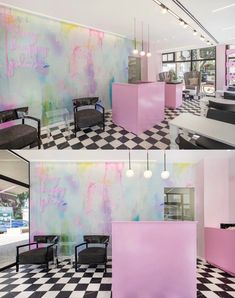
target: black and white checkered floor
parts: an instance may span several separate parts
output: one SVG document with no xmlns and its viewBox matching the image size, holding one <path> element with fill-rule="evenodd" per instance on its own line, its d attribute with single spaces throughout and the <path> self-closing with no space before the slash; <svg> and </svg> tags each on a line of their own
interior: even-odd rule
<svg viewBox="0 0 235 298">
<path fill-rule="evenodd" d="M 107 273 L 104 273 L 102 266 L 82 266 L 76 274 L 73 267 L 72 269 L 69 261 L 65 261 L 61 262 L 58 268 L 51 269 L 48 273 L 42 268 L 35 266 L 21 266 L 19 274 L 15 272 L 15 268 L 9 269 L 0 273 L 0 297 L 10 298 L 13 297 L 24 298 L 28 297 L 33 298 L 37 298 L 41 297 L 52 298 L 56 297 L 61 298 L 73 297 L 76 298 L 111 298 L 112 276 L 112 269 L 111 260 L 108 264 Z M 197 298 L 214 298 L 218 297 L 229 298 L 235 297 L 235 278 L 219 269 L 216 268 L 208 264 L 201 260 L 197 260 Z M 153 297 L 157 298 L 161 297 Z"/>
<path fill-rule="evenodd" d="M 65 125 L 57 125 L 50 128 L 50 133 L 51 135 L 48 139 L 48 134 L 46 130 L 42 130 L 42 139 L 43 149 L 110 149 L 108 150 L 117 149 L 133 149 L 138 150 L 145 149 L 169 149 L 170 142 L 169 135 L 169 127 L 168 122 L 180 114 L 186 112 L 199 115 L 200 113 L 200 109 L 199 100 L 184 100 L 183 105 L 179 108 L 174 110 L 172 109 L 166 108 L 165 113 L 165 120 L 151 129 L 137 136 L 132 133 L 130 133 L 121 127 L 116 126 L 112 121 L 112 112 L 106 112 L 106 125 L 105 132 L 99 127 L 97 126 L 79 131 L 75 137 L 74 132 L 74 126 L 71 122 L 70 129 L 70 136 L 68 139 L 68 131 L 65 130 Z"/>
</svg>

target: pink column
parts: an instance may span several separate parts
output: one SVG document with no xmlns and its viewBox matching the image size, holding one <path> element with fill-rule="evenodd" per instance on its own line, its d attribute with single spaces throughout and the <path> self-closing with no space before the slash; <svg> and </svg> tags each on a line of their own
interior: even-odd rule
<svg viewBox="0 0 235 298">
<path fill-rule="evenodd" d="M 113 298 L 172 298 L 196 298 L 196 222 L 112 222 L 112 284 Z"/>
</svg>

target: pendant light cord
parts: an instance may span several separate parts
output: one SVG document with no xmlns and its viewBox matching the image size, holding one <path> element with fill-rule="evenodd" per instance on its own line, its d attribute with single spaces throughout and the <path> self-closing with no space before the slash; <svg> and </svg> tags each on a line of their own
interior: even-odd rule
<svg viewBox="0 0 235 298">
<path fill-rule="evenodd" d="M 164 150 L 164 171 L 166 171 L 166 152 Z"/>
<path fill-rule="evenodd" d="M 129 170 L 131 170 L 131 158 L 130 149 L 129 152 Z"/>
<path fill-rule="evenodd" d="M 147 171 L 149 171 L 149 153 L 147 149 Z"/>
</svg>

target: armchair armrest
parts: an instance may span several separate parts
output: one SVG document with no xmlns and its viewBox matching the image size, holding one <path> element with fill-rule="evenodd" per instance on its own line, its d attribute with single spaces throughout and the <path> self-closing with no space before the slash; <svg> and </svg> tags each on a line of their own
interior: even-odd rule
<svg viewBox="0 0 235 298">
<path fill-rule="evenodd" d="M 78 248 L 84 245 L 86 245 L 87 247 L 88 243 L 87 242 L 83 242 L 85 243 L 82 243 L 78 245 L 75 246 L 75 255 L 77 255 L 77 252 Z"/>
<path fill-rule="evenodd" d="M 36 245 L 38 249 L 38 243 L 37 242 L 33 242 L 31 243 L 30 243 L 22 245 L 16 247 L 17 252 L 17 256 L 19 254 L 19 250 L 20 248 L 29 246 L 29 247 L 33 245 Z"/>
<path fill-rule="evenodd" d="M 104 115 L 105 112 L 105 109 L 101 104 L 97 103 L 95 104 L 95 108 L 97 111 L 97 107 L 101 108 Z"/>
<path fill-rule="evenodd" d="M 47 246 L 46 249 L 47 249 L 46 254 L 46 259 L 49 260 L 49 251 L 51 247 L 52 249 L 55 245 L 56 249 L 56 255 L 57 253 L 57 243 L 53 243 L 53 244 Z M 54 251 L 53 253 L 53 258 L 54 256 Z"/>
<path fill-rule="evenodd" d="M 38 118 L 26 115 L 24 115 L 22 119 L 22 124 L 25 124 L 25 119 L 29 119 L 37 122 L 38 138 L 40 141 L 41 135 L 41 122 L 39 118 L 38 120 Z"/>
</svg>

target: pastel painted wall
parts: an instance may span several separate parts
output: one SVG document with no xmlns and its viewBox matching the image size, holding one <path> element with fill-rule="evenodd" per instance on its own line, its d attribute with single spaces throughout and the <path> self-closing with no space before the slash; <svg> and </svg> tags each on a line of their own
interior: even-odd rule
<svg viewBox="0 0 235 298">
<path fill-rule="evenodd" d="M 221 223 L 229 221 L 229 159 L 216 159 L 212 158 L 210 159 L 205 159 L 204 162 L 204 219 L 205 227 L 212 227 L 219 228 Z"/>
<path fill-rule="evenodd" d="M 229 210 L 229 218 L 230 222 L 235 223 L 235 176 L 231 176 L 233 177 L 230 177 L 229 184 L 229 193 L 230 191 L 229 195 L 230 199 Z"/>
<path fill-rule="evenodd" d="M 169 166 L 172 175 L 168 181 L 163 181 L 160 177 L 160 173 L 162 169 L 162 164 L 152 164 L 153 178 L 149 180 L 143 179 L 143 173 L 146 167 L 145 163 L 139 163 L 133 165 L 136 175 L 131 179 L 126 177 L 125 173 L 128 165 L 124 163 L 62 163 L 31 163 L 31 202 L 30 206 L 31 210 L 31 236 L 40 233 L 57 233 L 63 236 L 62 238 L 77 242 L 81 241 L 84 234 L 106 233 L 111 234 L 111 221 L 148 221 L 163 220 L 164 212 L 164 187 L 194 187 L 196 172 L 193 165 L 189 164 L 176 164 Z"/>
<path fill-rule="evenodd" d="M 72 106 L 71 102 L 73 98 L 85 96 L 99 96 L 106 108 L 110 108 L 112 100 L 111 91 L 112 82 L 128 82 L 128 57 L 132 50 L 132 41 L 110 34 L 99 31 L 48 19 L 1 6 L 0 7 L 0 110 L 22 106 L 30 106 L 30 114 L 43 119 L 43 124 L 47 124 L 46 111 L 65 107 L 72 113 Z"/>
</svg>

